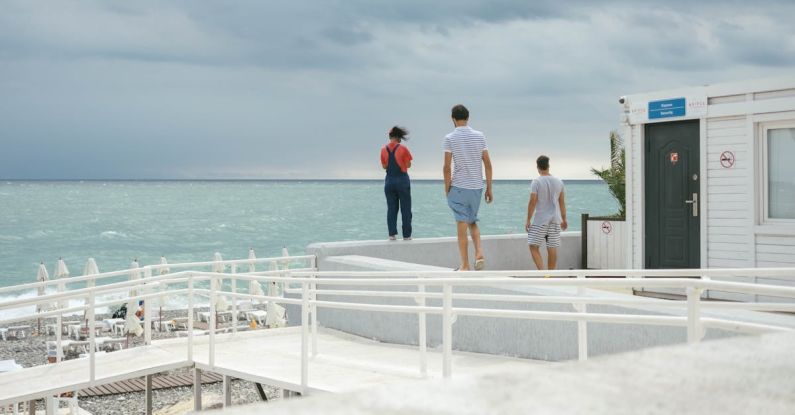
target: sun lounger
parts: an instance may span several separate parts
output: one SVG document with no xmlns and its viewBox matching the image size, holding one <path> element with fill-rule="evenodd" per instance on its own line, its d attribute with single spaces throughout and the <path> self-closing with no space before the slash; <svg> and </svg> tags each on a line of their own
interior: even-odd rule
<svg viewBox="0 0 795 415">
<path fill-rule="evenodd" d="M 28 337 L 30 333 L 31 327 L 28 325 L 22 325 L 9 327 L 5 337 L 8 338 L 22 339 Z"/>
<path fill-rule="evenodd" d="M 263 326 L 265 325 L 267 317 L 267 312 L 262 310 L 254 310 L 246 312 L 246 320 L 250 322 L 252 321 L 256 321 L 258 325 Z"/>
</svg>

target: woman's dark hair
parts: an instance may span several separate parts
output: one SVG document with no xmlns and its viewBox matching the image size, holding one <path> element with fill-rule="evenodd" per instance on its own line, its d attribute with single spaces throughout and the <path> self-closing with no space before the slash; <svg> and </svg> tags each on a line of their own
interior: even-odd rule
<svg viewBox="0 0 795 415">
<path fill-rule="evenodd" d="M 546 155 L 542 155 L 537 158 L 537 168 L 543 171 L 548 170 L 549 168 L 549 161 L 550 161 L 549 157 L 545 156 Z"/>
<path fill-rule="evenodd" d="M 468 120 L 469 118 L 469 112 L 467 108 L 463 105 L 459 104 L 459 105 L 454 106 L 451 111 L 452 118 L 459 121 Z"/>
<path fill-rule="evenodd" d="M 389 137 L 392 138 L 396 139 L 398 142 L 402 142 L 404 140 L 408 140 L 408 131 L 404 128 L 397 126 L 395 126 L 390 129 L 389 133 Z"/>
</svg>

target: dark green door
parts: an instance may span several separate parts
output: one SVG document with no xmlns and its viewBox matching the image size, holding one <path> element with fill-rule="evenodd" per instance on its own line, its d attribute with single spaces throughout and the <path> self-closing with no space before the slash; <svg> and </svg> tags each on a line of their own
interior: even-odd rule
<svg viewBox="0 0 795 415">
<path fill-rule="evenodd" d="M 645 124 L 645 243 L 646 269 L 666 268 L 700 268 L 699 157 L 699 120 Z"/>
</svg>

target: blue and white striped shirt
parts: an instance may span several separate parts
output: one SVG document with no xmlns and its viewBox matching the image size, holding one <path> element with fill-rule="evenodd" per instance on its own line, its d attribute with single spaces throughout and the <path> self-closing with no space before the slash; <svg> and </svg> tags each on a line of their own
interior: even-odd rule
<svg viewBox="0 0 795 415">
<path fill-rule="evenodd" d="M 475 130 L 468 126 L 462 126 L 457 128 L 445 137 L 444 142 L 444 151 L 452 153 L 453 164 L 452 181 L 452 186 L 465 189 L 482 189 L 484 186 L 483 180 L 482 155 L 487 148 L 485 136 L 482 132 Z"/>
</svg>

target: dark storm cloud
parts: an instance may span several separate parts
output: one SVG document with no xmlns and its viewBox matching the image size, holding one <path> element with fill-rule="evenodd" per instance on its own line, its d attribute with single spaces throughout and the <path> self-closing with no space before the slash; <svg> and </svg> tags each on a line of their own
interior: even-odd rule
<svg viewBox="0 0 795 415">
<path fill-rule="evenodd" d="M 408 124 L 413 136 L 417 176 L 438 177 L 439 140 L 449 127 L 447 110 L 452 103 L 465 102 L 473 109 L 473 122 L 489 134 L 499 177 L 524 177 L 524 161 L 540 150 L 569 160 L 567 175 L 588 178 L 588 167 L 606 161 L 605 136 L 616 124 L 615 96 L 634 92 L 791 73 L 795 58 L 794 5 L 790 2 L 701 2 L 671 1 L 647 4 L 635 1 L 389 1 L 268 2 L 248 1 L 117 2 L 85 1 L 48 2 L 2 1 L 0 7 L 0 178 L 144 177 L 378 177 L 371 158 L 389 124 Z"/>
</svg>

